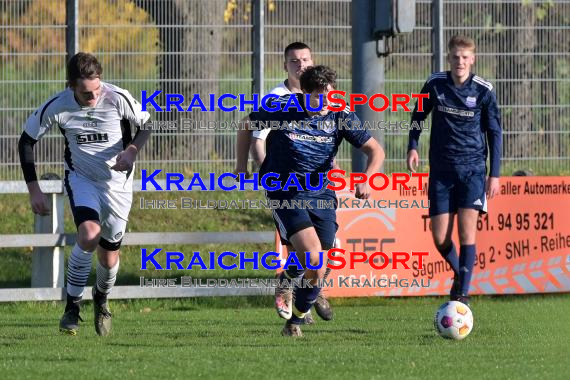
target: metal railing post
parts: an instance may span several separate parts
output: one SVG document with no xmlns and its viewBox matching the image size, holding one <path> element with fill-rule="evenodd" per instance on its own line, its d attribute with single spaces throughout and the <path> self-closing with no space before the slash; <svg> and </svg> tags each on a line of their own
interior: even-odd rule
<svg viewBox="0 0 570 380">
<path fill-rule="evenodd" d="M 78 0 L 66 0 L 66 27 L 67 25 L 66 34 L 66 61 L 70 61 L 68 60 L 79 51 L 79 44 L 78 37 L 79 39 L 78 26 Z"/>
<path fill-rule="evenodd" d="M 444 27 L 443 0 L 434 0 L 432 3 L 432 49 L 433 53 L 432 60 L 432 72 L 438 72 L 445 71 L 445 60 Z"/>
</svg>

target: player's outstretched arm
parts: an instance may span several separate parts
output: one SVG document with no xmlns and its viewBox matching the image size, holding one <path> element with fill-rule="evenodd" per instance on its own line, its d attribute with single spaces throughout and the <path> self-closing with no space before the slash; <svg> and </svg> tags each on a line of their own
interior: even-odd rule
<svg viewBox="0 0 570 380">
<path fill-rule="evenodd" d="M 34 154 L 33 148 L 37 140 L 34 139 L 24 131 L 21 136 L 18 145 L 20 161 L 25 180 L 27 185 L 30 196 L 30 202 L 33 212 L 40 215 L 48 215 L 49 213 L 48 201 L 46 195 L 41 190 L 37 178 L 37 174 L 35 169 Z"/>
<path fill-rule="evenodd" d="M 383 149 L 374 138 L 371 137 L 369 140 L 360 147 L 360 150 L 367 155 L 368 159 L 366 168 L 365 173 L 368 178 L 379 171 L 383 163 L 385 156 L 384 150 Z M 367 183 L 360 183 L 356 185 L 355 191 L 355 196 L 360 199 L 368 199 L 370 196 L 370 190 Z"/>
<path fill-rule="evenodd" d="M 118 171 L 127 171 L 131 170 L 136 159 L 138 153 L 147 142 L 152 132 L 151 130 L 143 130 L 137 127 L 137 132 L 134 138 L 130 144 L 121 152 L 117 156 L 115 165 L 111 169 Z"/>
<path fill-rule="evenodd" d="M 255 163 L 258 167 L 262 164 L 265 158 L 265 140 L 256 138 L 252 138 L 250 149 L 251 155 Z"/>
<path fill-rule="evenodd" d="M 48 199 L 46 195 L 41 191 L 38 181 L 34 181 L 27 184 L 28 189 L 30 196 L 30 202 L 32 209 L 32 211 L 36 214 L 44 216 L 50 214 L 50 210 L 48 206 Z"/>
<path fill-rule="evenodd" d="M 487 138 L 489 146 L 490 162 L 490 173 L 486 185 L 486 193 L 488 198 L 490 199 L 499 194 L 500 188 L 499 182 L 502 153 L 502 132 L 500 111 L 497 104 L 496 95 L 493 91 L 490 91 L 487 96 L 484 103 L 482 115 L 482 122 L 485 126 Z"/>
<path fill-rule="evenodd" d="M 265 142 L 266 144 L 265 138 L 261 137 L 257 138 L 253 135 L 250 142 L 250 152 L 255 164 L 259 169 L 264 160 L 266 155 L 265 148 Z M 249 117 L 245 117 L 239 122 L 249 127 L 249 121 L 250 121 Z"/>
<path fill-rule="evenodd" d="M 412 149 L 408 151 L 407 158 L 407 168 L 413 173 L 415 173 L 419 165 L 419 157 L 418 153 L 416 149 Z"/>
<path fill-rule="evenodd" d="M 500 188 L 500 182 L 498 177 L 490 177 L 487 179 L 486 186 L 486 194 L 488 199 L 490 199 L 499 194 Z"/>
<path fill-rule="evenodd" d="M 416 104 L 412 113 L 411 124 L 413 126 L 419 126 L 427 117 L 432 110 L 434 105 L 431 95 L 431 86 L 429 78 L 428 80 L 424 85 L 421 91 L 422 94 L 429 94 L 428 98 L 423 100 L 421 111 L 419 100 Z M 409 132 L 408 147 L 407 160 L 406 160 L 408 169 L 412 172 L 416 171 L 419 165 L 419 156 L 417 151 L 419 143 L 419 139 L 422 131 L 422 129 L 418 127 L 412 127 Z"/>
<path fill-rule="evenodd" d="M 125 149 L 117 155 L 115 165 L 111 167 L 112 170 L 121 171 L 131 171 L 138 153 L 148 140 L 152 132 L 152 129 L 140 128 L 150 119 L 150 115 L 147 111 L 143 111 L 141 105 L 127 90 L 115 88 L 114 93 L 117 94 L 116 98 L 116 102 L 117 109 L 122 119 L 128 120 L 132 125 L 138 127 L 133 139 Z"/>
<path fill-rule="evenodd" d="M 249 174 L 247 170 L 247 164 L 249 153 L 249 148 L 251 143 L 252 133 L 250 129 L 249 121 L 250 121 L 249 117 L 243 119 L 245 129 L 238 129 L 236 147 L 236 165 L 234 170 L 234 174 L 242 173 L 246 173 L 246 177 L 249 177 Z"/>
</svg>

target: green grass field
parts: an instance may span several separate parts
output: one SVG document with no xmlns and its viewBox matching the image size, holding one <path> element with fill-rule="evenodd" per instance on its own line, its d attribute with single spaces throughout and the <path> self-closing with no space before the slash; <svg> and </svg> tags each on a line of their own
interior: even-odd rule
<svg viewBox="0 0 570 380">
<path fill-rule="evenodd" d="M 444 340 L 437 335 L 432 325 L 433 314 L 445 298 L 384 298 L 332 299 L 336 315 L 332 322 L 317 321 L 316 325 L 303 328 L 305 336 L 298 339 L 281 337 L 280 333 L 283 323 L 276 315 L 271 297 L 258 297 L 112 301 L 111 308 L 114 314 L 114 327 L 111 336 L 102 338 L 95 335 L 91 303 L 87 303 L 83 313 L 85 321 L 76 337 L 59 335 L 58 322 L 63 310 L 63 302 L 0 304 L 0 379 L 120 378 L 221 379 L 247 378 L 260 379 L 287 378 L 338 379 L 446 378 L 471 379 L 568 378 L 570 345 L 570 294 L 514 297 L 476 297 L 472 303 L 476 327 L 466 340 L 459 342 Z M 271 217 L 266 210 L 222 214 L 216 210 L 160 211 L 141 210 L 133 207 L 130 231 L 251 231 L 272 229 Z M 2 195 L 0 199 L 0 233 L 32 233 L 32 217 L 26 195 Z M 3 261 L 0 271 L 0 287 L 29 287 L 31 271 L 31 248 L 0 250 Z M 117 284 L 139 284 L 140 247 L 125 247 Z M 220 270 L 206 273 L 190 273 L 195 277 L 271 277 L 273 273 L 266 271 L 227 274 Z M 235 246 L 209 245 L 203 246 L 167 247 L 186 251 L 236 249 Z M 173 278 L 182 274 L 151 271 L 144 276 Z M 181 196 L 174 193 L 154 193 L 144 197 L 167 198 Z M 238 247 L 248 250 L 272 248 L 263 243 Z M 73 232 L 74 228 L 68 212 L 66 219 L 66 232 Z"/>
<path fill-rule="evenodd" d="M 114 315 L 114 329 L 111 336 L 102 339 L 94 333 L 91 304 L 86 305 L 83 324 L 77 337 L 59 335 L 57 327 L 63 304 L 57 303 L 25 303 L 0 305 L 0 372 L 2 379 L 37 378 L 157 378 L 180 379 L 211 378 L 234 379 L 240 378 L 385 379 L 399 378 L 432 379 L 516 379 L 525 378 L 568 379 L 570 297 L 566 295 L 524 297 L 476 298 L 473 304 L 476 328 L 464 341 L 448 341 L 437 336 L 432 326 L 433 313 L 443 298 L 381 299 L 334 299 L 336 318 L 328 323 L 318 319 L 316 325 L 305 327 L 303 338 L 287 338 L 280 336 L 282 322 L 271 307 L 272 301 L 269 297 L 171 300 L 114 301 L 111 305 Z"/>
</svg>

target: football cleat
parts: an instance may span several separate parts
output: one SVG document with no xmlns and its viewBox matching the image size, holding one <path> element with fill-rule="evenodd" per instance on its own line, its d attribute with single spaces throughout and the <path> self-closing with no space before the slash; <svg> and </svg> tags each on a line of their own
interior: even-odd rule
<svg viewBox="0 0 570 380">
<path fill-rule="evenodd" d="M 287 321 L 282 331 L 282 335 L 285 336 L 298 337 L 302 337 L 303 335 L 299 325 L 297 324 L 290 323 L 290 321 Z"/>
<path fill-rule="evenodd" d="M 459 277 L 458 275 L 454 275 L 452 286 L 450 292 L 450 300 L 455 300 L 455 298 L 459 296 L 461 291 L 460 286 L 460 282 Z"/>
<path fill-rule="evenodd" d="M 312 325 L 316 322 L 315 321 L 310 311 L 306 313 L 303 319 L 303 324 L 306 325 Z"/>
<path fill-rule="evenodd" d="M 293 289 L 290 282 L 286 279 L 282 278 L 285 276 L 279 276 L 280 281 L 275 289 L 275 307 L 279 316 L 284 319 L 290 319 L 292 315 Z"/>
<path fill-rule="evenodd" d="M 466 295 L 460 294 L 451 299 L 453 301 L 457 301 L 462 303 L 466 305 L 470 308 L 470 297 Z"/>
<path fill-rule="evenodd" d="M 79 314 L 80 310 L 79 305 L 74 305 L 74 306 L 65 311 L 60 321 L 59 328 L 60 332 L 69 335 L 76 336 L 79 328 L 79 321 L 83 321 Z"/>
<path fill-rule="evenodd" d="M 106 336 L 110 333 L 112 325 L 112 315 L 108 308 L 108 304 L 106 296 L 102 295 L 98 291 L 97 293 L 96 287 L 93 287 L 92 292 L 93 297 L 94 315 L 94 322 L 95 328 L 97 335 L 102 336 Z"/>
<path fill-rule="evenodd" d="M 332 320 L 334 315 L 331 307 L 330 304 L 324 295 L 321 290 L 318 296 L 314 305 L 316 311 L 320 318 L 321 318 L 326 321 L 328 321 Z"/>
</svg>

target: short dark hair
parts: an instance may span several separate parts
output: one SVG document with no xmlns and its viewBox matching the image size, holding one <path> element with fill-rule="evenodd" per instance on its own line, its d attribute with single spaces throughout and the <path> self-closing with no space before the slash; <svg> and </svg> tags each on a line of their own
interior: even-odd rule
<svg viewBox="0 0 570 380">
<path fill-rule="evenodd" d="M 311 48 L 309 46 L 302 42 L 294 42 L 290 44 L 285 48 L 284 55 L 285 59 L 286 59 L 289 52 L 293 50 L 300 50 L 307 49 L 311 52 Z"/>
<path fill-rule="evenodd" d="M 320 65 L 311 67 L 305 70 L 303 74 L 301 75 L 300 80 L 301 89 L 307 93 L 311 93 L 316 90 L 320 90 L 322 91 L 326 89 L 329 84 L 334 88 L 336 88 L 336 72 L 328 66 Z"/>
<path fill-rule="evenodd" d="M 70 59 L 67 65 L 67 86 L 73 86 L 78 79 L 91 79 L 100 78 L 102 73 L 102 68 L 96 57 L 90 53 L 79 52 Z"/>
</svg>

